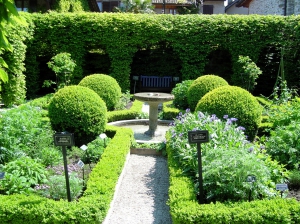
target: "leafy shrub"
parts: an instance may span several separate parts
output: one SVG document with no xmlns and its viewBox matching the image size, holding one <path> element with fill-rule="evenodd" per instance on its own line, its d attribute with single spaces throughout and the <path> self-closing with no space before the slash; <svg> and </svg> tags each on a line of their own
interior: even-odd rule
<svg viewBox="0 0 300 224">
<path fill-rule="evenodd" d="M 248 135 L 250 142 L 254 139 L 261 121 L 262 108 L 254 96 L 247 91 L 239 87 L 231 86 L 223 86 L 213 90 L 205 95 L 197 104 L 196 111 L 208 112 L 210 114 L 214 114 L 219 117 L 222 117 L 224 114 L 238 119 L 238 124 L 246 129 L 244 134 Z"/>
<path fill-rule="evenodd" d="M 286 102 L 279 105 L 272 105 L 267 111 L 268 118 L 268 122 L 272 123 L 274 128 L 281 126 L 285 126 L 290 124 L 292 121 L 299 120 L 300 118 L 300 98 L 297 97 L 292 100 Z"/>
<path fill-rule="evenodd" d="M 287 126 L 278 126 L 275 130 L 270 132 L 270 136 L 265 143 L 267 152 L 269 154 L 275 159 L 281 163 L 281 164 L 285 164 L 288 169 L 297 169 L 300 164 L 299 160 L 300 152 L 300 141 L 299 137 L 300 133 L 300 121 L 293 121 Z"/>
<path fill-rule="evenodd" d="M 55 163 L 56 159 L 59 158 L 60 153 L 53 145 L 53 132 L 49 122 L 43 119 L 45 115 L 43 110 L 38 107 L 34 107 L 29 105 L 22 105 L 20 107 L 1 112 L 0 129 L 1 134 L 0 137 L 0 163 L 6 163 L 21 156 L 27 155 L 33 158 L 39 158 L 41 163 L 46 166 Z M 43 153 L 51 153 L 52 156 L 48 158 Z M 44 159 L 48 159 L 47 163 Z"/>
<path fill-rule="evenodd" d="M 243 88 L 249 91 L 253 91 L 255 87 L 257 78 L 262 74 L 262 72 L 258 66 L 251 60 L 249 56 L 245 56 L 239 55 L 239 57 L 237 63 L 237 67 L 236 74 L 239 74 L 239 76 L 234 76 L 234 83 L 238 84 Z"/>
<path fill-rule="evenodd" d="M 210 137 L 210 141 L 202 145 L 202 164 L 204 187 L 204 194 L 207 202 L 218 201 L 231 201 L 248 200 L 248 194 L 251 188 L 253 198 L 257 199 L 262 196 L 268 198 L 276 196 L 275 185 L 278 181 L 283 181 L 285 175 L 285 169 L 277 163 L 271 161 L 269 156 L 260 152 L 258 146 L 247 141 L 244 132 L 244 128 L 235 124 L 236 119 L 224 116 L 225 120 L 221 120 L 214 115 L 206 115 L 201 112 L 195 114 L 189 113 L 180 114 L 169 131 L 170 137 L 167 143 L 171 148 L 173 156 L 178 162 L 180 167 L 186 175 L 192 176 L 197 187 L 198 166 L 197 161 L 197 150 L 195 144 L 191 145 L 188 142 L 188 131 L 195 130 L 208 130 Z M 256 181 L 253 186 L 245 181 L 248 175 L 256 175 Z"/>
<path fill-rule="evenodd" d="M 122 110 L 127 109 L 126 107 L 131 101 L 131 96 L 129 91 L 126 91 L 126 93 L 122 93 L 122 94 L 119 100 L 115 106 L 115 110 Z"/>
<path fill-rule="evenodd" d="M 87 87 L 93 90 L 103 99 L 106 104 L 108 110 L 110 111 L 114 109 L 119 101 L 121 96 L 121 89 L 119 85 L 116 80 L 112 77 L 104 74 L 95 74 L 87 76 L 86 77 L 82 79 L 78 85 L 82 86 Z"/>
<path fill-rule="evenodd" d="M 105 148 L 110 141 L 110 138 L 103 138 L 105 139 L 100 138 L 96 138 L 96 139 L 89 143 L 87 146 L 88 147 L 86 151 L 83 155 L 81 159 L 84 163 L 97 163 L 99 160 L 104 151 Z"/>
<path fill-rule="evenodd" d="M 67 198 L 66 185 L 65 175 L 54 175 L 50 176 L 48 181 L 47 184 L 41 185 L 37 185 L 35 188 L 36 192 L 41 195 L 45 197 L 55 199 L 53 200 L 65 199 Z M 69 174 L 69 184 L 70 188 L 71 200 L 75 199 L 81 194 L 83 185 L 83 180 L 80 178 L 78 178 L 76 173 L 73 172 Z"/>
<path fill-rule="evenodd" d="M 179 83 L 178 82 L 174 88 L 173 88 L 171 93 L 174 95 L 173 105 L 177 108 L 182 109 L 186 109 L 189 107 L 187 99 L 187 96 L 188 90 L 191 85 L 194 81 L 195 80 L 186 80 Z"/>
<path fill-rule="evenodd" d="M 205 94 L 218 87 L 228 85 L 227 81 L 222 78 L 218 76 L 212 75 L 205 75 L 200 77 L 199 77 L 195 80 L 194 81 L 189 88 L 187 94 L 187 98 L 189 106 L 192 111 L 194 111 L 196 106 L 198 102 Z"/>
<path fill-rule="evenodd" d="M 69 86 L 62 89 L 55 93 L 49 104 L 49 116 L 52 128 L 56 131 L 59 132 L 67 131 L 74 134 L 75 141 L 76 145 L 80 146 L 89 142 L 95 139 L 95 137 L 104 131 L 107 122 L 106 117 L 107 110 L 104 102 L 95 92 L 90 89 L 86 87 L 80 86 Z"/>
<path fill-rule="evenodd" d="M 76 63 L 72 60 L 71 55 L 70 53 L 62 52 L 52 57 L 50 61 L 47 63 L 49 68 L 53 70 L 55 72 L 56 76 L 56 82 L 54 82 L 50 80 L 45 80 L 44 82 L 44 86 L 49 87 L 53 84 L 57 84 L 57 89 L 60 89 L 66 86 L 70 85 L 73 74 L 74 69 L 76 65 Z"/>
<path fill-rule="evenodd" d="M 6 194 L 25 193 L 27 194 L 33 191 L 33 187 L 37 184 L 46 183 L 47 171 L 42 164 L 39 163 L 35 160 L 28 157 L 22 157 L 8 163 L 2 168 L 5 173 L 5 177 L 0 182 L 0 187 L 4 190 Z"/>
</svg>

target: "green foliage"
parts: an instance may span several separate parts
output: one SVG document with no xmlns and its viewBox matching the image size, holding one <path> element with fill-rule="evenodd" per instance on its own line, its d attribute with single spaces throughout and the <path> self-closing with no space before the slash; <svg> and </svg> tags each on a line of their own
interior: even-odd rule
<svg viewBox="0 0 300 224">
<path fill-rule="evenodd" d="M 54 94 L 53 93 L 49 93 L 51 94 L 48 94 L 44 96 L 37 98 L 28 102 L 29 105 L 35 107 L 39 107 L 46 110 L 47 108 L 48 110 L 49 103 Z"/>
<path fill-rule="evenodd" d="M 71 55 L 72 54 L 64 52 L 56 55 L 52 57 L 50 61 L 47 63 L 50 69 L 52 69 L 56 75 L 56 81 L 54 82 L 50 80 L 45 80 L 43 86 L 48 87 L 49 87 L 53 84 L 57 84 L 57 89 L 60 89 L 66 86 L 70 85 L 72 78 L 73 74 L 72 74 L 76 65 L 76 63 L 72 60 Z"/>
<path fill-rule="evenodd" d="M 227 80 L 232 80 L 232 76 L 240 76 L 239 72 L 240 67 L 237 62 L 239 55 L 247 55 L 258 65 L 260 56 L 268 63 L 273 65 L 272 68 L 259 65 L 264 73 L 261 75 L 269 79 L 277 76 L 274 67 L 278 65 L 278 52 L 266 53 L 264 49 L 278 48 L 280 46 L 289 46 L 285 52 L 285 59 L 290 65 L 298 65 L 299 46 L 298 17 L 264 16 L 255 15 L 243 16 L 237 16 L 220 15 L 212 16 L 184 15 L 180 16 L 120 13 L 51 13 L 26 15 L 26 19 L 34 23 L 29 33 L 34 29 L 34 38 L 25 41 L 27 46 L 26 69 L 26 80 L 27 90 L 32 94 L 36 93 L 42 82 L 38 77 L 40 60 L 37 56 L 50 57 L 58 52 L 70 52 L 77 65 L 74 71 L 74 83 L 78 83 L 83 78 L 85 61 L 85 55 L 92 50 L 101 49 L 109 60 L 109 75 L 116 79 L 124 92 L 130 88 L 130 76 L 135 66 L 133 62 L 137 52 L 145 52 L 144 49 L 151 49 L 150 54 L 154 54 L 154 49 L 160 48 L 161 52 L 172 52 L 171 59 L 166 57 L 164 61 L 160 60 L 151 62 L 144 67 L 150 68 L 154 65 L 162 64 L 170 66 L 176 70 L 163 69 L 162 74 L 166 75 L 164 71 L 180 72 L 181 80 L 195 79 L 204 73 L 205 68 L 208 63 L 210 54 L 221 49 L 227 52 L 232 58 L 233 68 L 228 68 L 226 75 L 230 76 Z M 285 72 L 286 80 L 295 80 L 288 85 L 293 85 L 299 81 L 294 72 L 295 66 L 288 69 L 286 65 Z M 264 90 L 271 83 L 267 82 L 259 83 L 254 91 Z M 242 87 L 242 83 L 234 83 L 234 84 Z M 160 47 L 163 42 L 166 48 Z M 224 74 L 213 73 L 220 76 Z M 24 59 L 17 63 L 22 63 Z M 144 59 L 148 62 L 148 58 Z"/>
<path fill-rule="evenodd" d="M 88 143 L 87 147 L 88 147 L 87 149 L 83 154 L 81 158 L 81 160 L 85 163 L 97 163 L 101 157 L 102 153 L 103 155 L 104 150 L 109 143 L 111 139 L 109 138 L 105 138 L 103 139 L 99 137 L 97 138 L 89 143 Z"/>
<path fill-rule="evenodd" d="M 92 75 L 86 76 L 86 77 L 82 79 L 78 85 L 81 86 L 87 87 L 96 92 L 103 100 L 106 104 L 106 106 L 109 111 L 113 110 L 119 101 L 121 96 L 121 89 L 119 85 L 116 80 L 112 77 L 107 75 L 101 74 L 94 74 Z"/>
<path fill-rule="evenodd" d="M 87 0 L 75 0 L 71 1 L 67 0 L 56 0 L 55 3 L 54 10 L 61 13 L 70 12 L 77 12 L 75 13 L 86 11 L 90 11 L 89 7 L 88 2 Z"/>
<path fill-rule="evenodd" d="M 1 51 L 3 50 L 12 52 L 13 50 L 13 46 L 9 42 L 7 38 L 7 37 L 9 33 L 7 29 L 7 25 L 14 25 L 16 21 L 20 22 L 21 21 L 17 10 L 14 4 L 14 1 L 10 0 L 1 0 L 0 3 L 1 8 L 0 15 L 0 53 L 2 53 Z M 2 82 L 6 83 L 8 80 L 8 75 L 5 70 L 9 68 L 7 64 L 0 55 L 0 82 Z M 22 25 L 26 25 L 23 20 Z M 0 86 L 0 92 L 1 90 L 1 84 Z"/>
<path fill-rule="evenodd" d="M 2 168 L 5 173 L 5 177 L 0 182 L 0 187 L 4 190 L 6 194 L 18 194 L 23 193 L 27 194 L 33 191 L 33 187 L 38 184 L 46 183 L 47 171 L 43 165 L 39 163 L 35 160 L 28 157 L 22 157 L 8 163 Z"/>
<path fill-rule="evenodd" d="M 131 95 L 129 91 L 126 91 L 126 93 L 122 93 L 122 94 L 119 100 L 116 104 L 115 106 L 115 110 L 122 110 L 126 109 L 126 108 L 131 101 Z"/>
<path fill-rule="evenodd" d="M 288 178 L 288 185 L 290 189 L 300 189 L 300 170 L 298 169 L 293 169 L 295 170 L 290 171 Z"/>
<path fill-rule="evenodd" d="M 65 199 L 67 198 L 66 183 L 65 176 L 63 175 L 54 175 L 50 176 L 47 182 L 47 184 L 43 185 L 39 185 L 35 187 L 36 192 L 44 197 L 50 198 L 56 200 Z M 71 200 L 75 199 L 80 195 L 82 191 L 83 181 L 81 178 L 78 178 L 76 173 L 73 172 L 69 174 L 69 181 Z"/>
<path fill-rule="evenodd" d="M 178 82 L 174 88 L 173 88 L 171 93 L 175 96 L 174 97 L 173 103 L 176 108 L 183 109 L 187 109 L 189 106 L 187 100 L 187 95 L 189 87 L 191 86 L 194 80 L 186 80 L 179 83 Z"/>
<path fill-rule="evenodd" d="M 299 168 L 300 162 L 299 164 L 300 148 L 300 141 L 299 137 L 300 133 L 300 121 L 296 120 L 291 122 L 288 126 L 278 126 L 275 130 L 270 132 L 270 136 L 267 140 L 266 145 L 266 149 L 267 153 L 271 155 L 271 156 L 282 164 L 286 165 L 286 168 L 291 169 L 295 169 Z"/>
<path fill-rule="evenodd" d="M 176 108 L 174 108 L 174 103 L 171 101 L 167 102 L 166 101 L 163 105 L 162 112 L 162 119 L 168 120 L 172 120 L 179 114 L 180 110 Z"/>
<path fill-rule="evenodd" d="M 131 129 L 109 126 L 106 131 L 110 136 L 114 136 L 105 151 L 100 162 L 94 167 L 87 183 L 87 188 L 82 196 L 76 201 L 70 203 L 64 200 L 57 201 L 51 200 L 34 195 L 24 196 L 26 195 L 16 195 L 6 196 L 0 195 L 0 223 L 25 223 L 80 223 L 84 224 L 97 223 L 102 223 L 107 213 L 114 194 L 116 185 L 123 168 L 128 154 L 130 150 L 130 146 L 133 139 L 133 133 Z"/>
<path fill-rule="evenodd" d="M 245 134 L 248 135 L 248 139 L 251 141 L 253 140 L 257 132 L 259 125 L 261 121 L 262 109 L 255 97 L 247 91 L 239 87 L 233 86 L 223 86 L 213 90 L 205 95 L 198 103 L 195 111 L 207 112 L 210 114 L 214 114 L 219 117 L 226 115 L 233 117 L 238 119 L 237 123 L 245 128 Z"/>
<path fill-rule="evenodd" d="M 98 135 L 104 131 L 107 120 L 106 116 L 107 110 L 104 102 L 95 92 L 90 89 L 86 87 L 80 86 L 67 86 L 55 93 L 51 100 L 49 104 L 49 116 L 52 128 L 57 132 L 67 131 L 74 134 L 75 141 L 76 145 L 80 146 L 89 142 L 95 139 L 97 135 Z"/>
<path fill-rule="evenodd" d="M 122 120 L 128 120 L 137 118 L 140 114 L 141 108 L 142 110 L 143 102 L 135 100 L 130 108 L 126 110 L 114 111 L 109 111 L 107 112 L 107 116 L 108 122 L 110 122 Z"/>
<path fill-rule="evenodd" d="M 188 142 L 188 131 L 193 130 L 208 130 L 210 137 L 210 142 L 202 145 L 202 164 L 204 188 L 204 194 L 207 202 L 224 201 L 234 201 L 247 200 L 249 190 L 252 190 L 252 195 L 255 200 L 262 196 L 268 198 L 276 197 L 276 193 L 274 189 L 276 181 L 282 181 L 284 177 L 284 168 L 277 164 L 271 163 L 266 155 L 257 153 L 256 146 L 248 142 L 243 132 L 244 128 L 235 124 L 236 119 L 225 116 L 223 121 L 214 115 L 209 116 L 202 113 L 193 114 L 189 113 L 180 114 L 174 122 L 174 126 L 170 129 L 171 139 L 168 143 L 173 150 L 173 154 L 185 173 L 192 176 L 195 182 L 197 181 L 198 170 L 196 145 L 190 145 Z M 248 175 L 255 175 L 257 180 L 253 186 L 245 181 Z M 277 168 L 277 173 L 271 172 Z"/>
<path fill-rule="evenodd" d="M 173 224 L 190 223 L 269 223 L 271 224 L 275 222 L 284 223 L 299 222 L 300 220 L 299 212 L 300 212 L 299 202 L 293 199 L 292 200 L 280 199 L 266 199 L 248 202 L 226 203 L 221 203 L 219 202 L 207 204 L 200 204 L 197 202 L 196 195 L 194 191 L 194 183 L 183 171 L 176 160 L 176 158 L 172 149 L 169 144 L 171 141 L 171 135 L 170 132 L 167 136 L 167 149 L 169 173 L 170 177 L 169 198 L 168 204 L 169 204 Z"/>
<path fill-rule="evenodd" d="M 239 55 L 237 62 L 237 66 L 240 68 L 235 71 L 240 75 L 233 78 L 238 79 L 233 81 L 235 83 L 239 83 L 239 86 L 251 92 L 252 92 L 257 84 L 256 81 L 258 78 L 262 73 L 261 69 L 253 62 L 249 56 L 245 56 Z"/>
<path fill-rule="evenodd" d="M 42 164 L 46 166 L 55 163 L 60 159 L 59 152 L 53 145 L 53 133 L 49 121 L 44 120 L 44 111 L 39 108 L 28 105 L 23 105 L 19 107 L 1 112 L 0 129 L 1 134 L 0 137 L 0 163 L 4 164 L 17 158 L 24 155 L 30 156 L 32 158 L 38 158 Z M 51 158 L 45 154 L 51 154 Z"/>
<path fill-rule="evenodd" d="M 187 94 L 187 99 L 189 107 L 192 111 L 194 111 L 198 102 L 204 95 L 212 90 L 222 86 L 224 86 L 228 85 L 227 81 L 222 78 L 218 76 L 212 75 L 203 75 L 205 76 L 201 76 L 195 80 L 194 81 L 188 89 Z"/>
</svg>

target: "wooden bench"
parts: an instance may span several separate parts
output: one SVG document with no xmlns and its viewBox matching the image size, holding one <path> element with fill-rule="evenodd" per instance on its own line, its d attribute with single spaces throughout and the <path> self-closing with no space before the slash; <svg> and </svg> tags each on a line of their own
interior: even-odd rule
<svg viewBox="0 0 300 224">
<path fill-rule="evenodd" d="M 171 76 L 162 76 L 164 77 L 156 76 L 149 76 L 141 75 L 139 78 L 139 91 L 142 92 L 165 92 L 170 93 L 172 90 L 174 84 L 173 83 L 173 77 Z"/>
</svg>

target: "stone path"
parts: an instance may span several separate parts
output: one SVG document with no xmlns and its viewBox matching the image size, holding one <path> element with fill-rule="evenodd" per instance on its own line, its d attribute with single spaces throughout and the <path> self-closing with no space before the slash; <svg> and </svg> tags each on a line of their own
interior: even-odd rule
<svg viewBox="0 0 300 224">
<path fill-rule="evenodd" d="M 169 208 L 166 203 L 168 199 L 169 177 L 166 158 L 159 156 L 154 156 L 136 155 L 132 154 L 128 156 L 127 161 L 119 180 L 114 198 L 107 216 L 103 224 L 170 224 L 172 223 L 169 211 Z"/>
</svg>

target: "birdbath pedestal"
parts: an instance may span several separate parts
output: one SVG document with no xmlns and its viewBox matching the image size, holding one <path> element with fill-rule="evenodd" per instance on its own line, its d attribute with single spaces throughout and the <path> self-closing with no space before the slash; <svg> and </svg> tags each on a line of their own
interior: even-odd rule
<svg viewBox="0 0 300 224">
<path fill-rule="evenodd" d="M 150 92 L 140 92 L 142 93 L 138 93 L 134 94 L 134 98 L 137 100 L 148 103 L 149 105 L 149 129 L 143 134 L 145 134 L 152 137 L 156 136 L 160 136 L 162 134 L 157 130 L 158 116 L 158 105 L 164 102 L 170 101 L 174 99 L 174 95 L 168 93 Z"/>
</svg>

